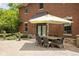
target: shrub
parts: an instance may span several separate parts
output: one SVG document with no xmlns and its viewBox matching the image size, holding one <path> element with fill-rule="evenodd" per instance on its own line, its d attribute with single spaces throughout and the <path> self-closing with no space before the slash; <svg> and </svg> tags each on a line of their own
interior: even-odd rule
<svg viewBox="0 0 79 59">
<path fill-rule="evenodd" d="M 20 37 L 23 38 L 27 38 L 28 36 L 24 34 Z"/>
<path fill-rule="evenodd" d="M 14 35 L 12 36 L 6 37 L 6 40 L 16 40 L 18 38 Z"/>
<path fill-rule="evenodd" d="M 27 34 L 21 33 L 17 32 L 19 33 L 15 33 L 16 37 L 27 38 L 29 36 Z"/>
<path fill-rule="evenodd" d="M 18 38 L 20 41 L 21 38 L 25 40 L 27 39 L 25 38 L 31 38 L 31 35 L 18 32 L 16 33 L 7 33 L 3 34 L 5 33 L 0 34 L 0 37 L 7 40 L 14 40 Z"/>
<path fill-rule="evenodd" d="M 11 33 L 7 33 L 6 36 L 7 37 L 12 36 L 12 34 Z"/>
<path fill-rule="evenodd" d="M 3 36 L 3 34 L 0 34 L 0 38 L 4 37 Z"/>
</svg>

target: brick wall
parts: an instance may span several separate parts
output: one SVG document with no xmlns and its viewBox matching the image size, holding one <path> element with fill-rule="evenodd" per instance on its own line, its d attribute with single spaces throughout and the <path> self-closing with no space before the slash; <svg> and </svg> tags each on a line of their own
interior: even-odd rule
<svg viewBox="0 0 79 59">
<path fill-rule="evenodd" d="M 50 4 L 52 3 L 48 4 L 44 4 L 44 10 L 48 12 L 49 14 L 60 17 L 64 18 L 64 17 L 68 16 L 72 16 L 73 19 L 71 20 L 75 23 L 72 24 L 72 34 L 75 35 L 79 34 L 79 24 L 78 26 L 79 22 L 79 4 L 71 4 L 73 3 L 68 4 L 60 3 L 62 4 L 57 3 L 59 4 L 54 3 Z M 39 4 L 28 4 L 28 6 L 24 7 L 22 7 L 19 9 L 20 17 L 22 20 L 22 22 L 25 22 L 29 20 L 32 15 L 34 15 L 39 12 Z M 60 36 L 63 34 L 63 29 L 64 31 L 63 25 L 56 25 L 52 24 L 54 25 L 50 24 L 49 27 L 49 31 L 50 29 L 49 34 L 49 35 L 53 35 L 53 33 Z M 36 30 L 35 29 L 35 25 L 33 24 L 28 23 L 29 25 L 28 24 L 29 32 L 30 33 L 35 34 Z M 28 8 L 29 9 L 29 13 L 28 14 L 24 14 L 24 8 Z M 20 31 L 23 32 L 24 30 L 24 24 L 22 23 L 20 27 Z"/>
</svg>

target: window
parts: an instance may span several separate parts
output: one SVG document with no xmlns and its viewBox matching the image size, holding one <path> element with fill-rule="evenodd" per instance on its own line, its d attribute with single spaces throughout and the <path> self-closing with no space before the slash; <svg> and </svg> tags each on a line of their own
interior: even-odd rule
<svg viewBox="0 0 79 59">
<path fill-rule="evenodd" d="M 27 14 L 29 12 L 27 7 L 26 9 L 25 7 L 24 13 Z"/>
<path fill-rule="evenodd" d="M 72 33 L 71 24 L 65 24 L 64 27 L 64 33 L 67 34 L 71 34 Z"/>
<path fill-rule="evenodd" d="M 25 31 L 28 31 L 28 25 L 29 24 L 25 23 Z"/>
<path fill-rule="evenodd" d="M 64 33 L 67 34 L 71 34 L 72 32 L 72 24 L 66 23 L 64 25 Z M 72 21 L 72 17 L 68 17 L 67 15 L 66 19 Z"/>
<path fill-rule="evenodd" d="M 43 9 L 43 3 L 38 4 L 40 5 L 40 9 Z"/>
</svg>

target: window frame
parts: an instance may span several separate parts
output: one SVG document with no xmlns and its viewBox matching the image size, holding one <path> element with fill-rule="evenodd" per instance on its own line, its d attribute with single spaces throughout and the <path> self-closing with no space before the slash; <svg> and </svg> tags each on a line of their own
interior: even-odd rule
<svg viewBox="0 0 79 59">
<path fill-rule="evenodd" d="M 28 24 L 29 23 L 24 23 L 24 32 L 28 32 Z M 25 25 L 27 24 L 27 26 Z M 27 31 L 26 28 L 27 27 Z"/>
<path fill-rule="evenodd" d="M 29 9 L 28 8 L 24 8 L 24 14 L 28 14 L 29 13 Z M 27 13 L 26 11 L 27 9 Z"/>
<path fill-rule="evenodd" d="M 71 25 L 65 26 L 64 27 L 64 34 L 72 34 L 72 23 Z M 70 28 L 69 29 L 69 27 L 70 27 Z"/>
<path fill-rule="evenodd" d="M 65 25 L 64 23 L 64 34 L 72 34 L 72 24 L 70 24 L 66 23 Z M 68 16 L 66 17 L 64 18 L 71 21 L 72 21 L 72 16 Z M 70 27 L 71 30 L 69 30 L 69 25 Z M 67 29 L 67 27 L 68 27 L 68 28 Z M 66 28 L 66 29 L 65 30 L 65 28 Z M 68 32 L 69 31 L 71 32 Z"/>
<path fill-rule="evenodd" d="M 44 3 L 39 3 L 39 8 L 41 11 L 44 7 Z"/>
</svg>

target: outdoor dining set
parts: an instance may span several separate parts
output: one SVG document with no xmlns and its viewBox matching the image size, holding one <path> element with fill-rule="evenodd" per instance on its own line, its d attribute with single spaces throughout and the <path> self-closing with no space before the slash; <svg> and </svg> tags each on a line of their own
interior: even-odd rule
<svg viewBox="0 0 79 59">
<path fill-rule="evenodd" d="M 52 36 L 54 37 L 50 36 L 37 36 L 36 39 L 37 44 L 40 44 L 38 45 L 48 48 L 49 47 L 53 48 L 51 47 L 63 48 L 64 47 L 63 42 L 64 42 L 64 38 L 62 37 L 56 37 Z"/>
<path fill-rule="evenodd" d="M 49 34 L 49 32 L 50 30 L 49 30 L 50 27 L 49 24 L 52 24 L 53 25 L 53 24 L 62 24 L 62 25 L 66 23 L 70 23 L 70 24 L 74 22 L 67 20 L 63 18 L 57 17 L 57 16 L 52 15 L 47 12 L 47 11 L 44 11 L 44 10 L 39 12 L 37 15 L 34 16 L 32 16 L 32 18 L 29 20 L 30 23 L 36 24 L 36 29 L 37 31 L 36 32 L 38 35 L 36 36 L 36 40 L 38 42 L 38 44 L 45 47 L 58 47 L 60 48 L 65 46 L 63 46 L 64 38 L 63 37 L 58 37 L 58 36 L 49 36 L 48 34 Z M 44 24 L 46 24 L 46 28 Z M 46 34 L 46 36 L 42 36 Z M 47 34 L 46 33 L 47 33 Z"/>
</svg>

